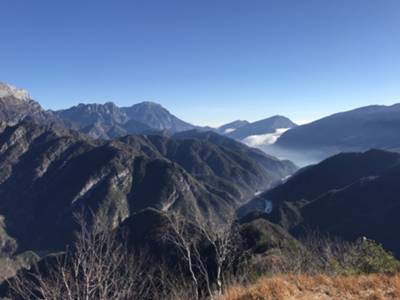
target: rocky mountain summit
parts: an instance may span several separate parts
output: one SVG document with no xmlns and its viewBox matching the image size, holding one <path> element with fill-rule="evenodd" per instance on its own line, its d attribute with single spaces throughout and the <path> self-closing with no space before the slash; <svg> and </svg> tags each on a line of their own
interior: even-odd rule
<svg viewBox="0 0 400 300">
<path fill-rule="evenodd" d="M 20 89 L 8 84 L 0 82 L 0 121 L 11 124 L 15 124 L 20 121 L 28 117 L 38 122 L 45 122 L 46 120 L 50 120 L 50 118 L 44 111 L 38 102 L 34 101 L 26 90 Z"/>
<path fill-rule="evenodd" d="M 22 120 L 26 119 L 39 124 L 57 124 L 60 126 L 80 131 L 94 138 L 110 139 L 130 134 L 135 134 L 162 131 L 166 131 L 172 134 L 176 132 L 194 129 L 199 127 L 192 125 L 177 118 L 166 109 L 159 104 L 152 102 L 144 102 L 133 105 L 129 107 L 119 107 L 110 101 L 103 104 L 81 104 L 65 109 L 54 111 L 45 111 L 38 102 L 34 101 L 26 90 L 20 89 L 8 84 L 0 82 L 0 121 L 10 124 L 15 124 Z"/>
<path fill-rule="evenodd" d="M 127 116 L 130 120 L 134 120 L 141 123 L 145 124 L 151 128 L 155 130 L 167 130 L 173 133 L 178 132 L 194 129 L 198 127 L 183 121 L 178 118 L 172 114 L 166 109 L 157 103 L 147 101 L 140 103 L 130 106 L 132 107 L 126 107 L 120 108 Z"/>
<path fill-rule="evenodd" d="M 172 133 L 192 129 L 196 127 L 177 118 L 159 104 L 151 102 L 142 102 L 129 107 L 120 108 L 115 104 L 110 102 L 103 104 L 80 104 L 64 110 L 55 111 L 52 113 L 65 122 L 67 127 L 84 132 L 90 136 L 96 138 L 110 139 L 129 134 L 138 134 L 165 130 Z"/>
<path fill-rule="evenodd" d="M 31 99 L 30 95 L 29 95 L 28 91 L 24 90 L 25 89 L 20 89 L 16 87 L 6 83 L 0 82 L 0 98 L 12 97 L 16 99 L 17 100 L 23 101 L 27 101 Z"/>
</svg>

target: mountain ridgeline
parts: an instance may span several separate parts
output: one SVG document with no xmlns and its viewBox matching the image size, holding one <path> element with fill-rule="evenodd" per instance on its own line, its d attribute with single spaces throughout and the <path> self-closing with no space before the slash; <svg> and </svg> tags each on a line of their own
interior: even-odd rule
<svg viewBox="0 0 400 300">
<path fill-rule="evenodd" d="M 370 150 L 363 153 L 342 153 L 327 159 L 316 165 L 302 169 L 283 184 L 260 195 L 239 209 L 240 215 L 245 215 L 250 212 L 256 210 L 264 212 L 264 218 L 280 225 L 296 236 L 302 235 L 308 230 L 317 230 L 323 233 L 351 240 L 364 236 L 382 243 L 384 247 L 400 255 L 400 243 L 398 237 L 400 206 L 398 199 L 400 188 L 399 182 L 400 174 L 400 154 L 381 150 Z"/>
<path fill-rule="evenodd" d="M 227 136 L 238 140 L 242 140 L 250 136 L 258 135 L 262 135 L 266 134 L 273 133 L 278 129 L 288 129 L 296 127 L 297 125 L 287 118 L 283 116 L 278 115 L 261 120 L 251 123 L 243 124 L 235 129 L 230 131 L 226 133 Z"/>
<path fill-rule="evenodd" d="M 392 106 L 377 105 L 373 105 L 335 114 L 301 126 L 296 127 L 284 133 L 272 147 L 271 152 L 276 154 L 285 153 L 284 157 L 292 158 L 301 155 L 314 161 L 318 161 L 332 155 L 342 152 L 361 151 L 365 151 L 372 148 L 377 148 L 395 151 L 400 150 L 400 139 L 398 133 L 400 129 L 400 104 L 390 105 Z"/>
<path fill-rule="evenodd" d="M 172 134 L 176 132 L 200 128 L 185 122 L 176 117 L 159 104 L 151 102 L 144 102 L 133 105 L 129 107 L 119 107 L 110 101 L 104 104 L 80 104 L 67 109 L 55 111 L 45 111 L 40 104 L 32 99 L 27 91 L 15 87 L 4 83 L 0 83 L 0 120 L 9 124 L 15 124 L 22 120 L 29 120 L 41 124 L 56 124 L 61 127 L 64 127 L 80 131 L 93 138 L 110 139 L 129 134 L 150 133 L 165 131 Z"/>
<path fill-rule="evenodd" d="M 0 122 L 10 124 L 15 124 L 22 120 L 26 118 L 30 118 L 36 122 L 46 122 L 53 121 L 53 117 L 45 112 L 42 108 L 39 103 L 31 99 L 29 94 L 26 90 L 15 88 L 17 87 L 0 82 Z"/>
<path fill-rule="evenodd" d="M 110 139 L 129 134 L 136 134 L 153 132 L 166 130 L 171 133 L 197 128 L 196 127 L 177 118 L 159 104 L 150 102 L 143 102 L 130 107 L 120 108 L 111 102 L 103 104 L 82 104 L 63 110 L 53 112 L 57 117 L 64 121 L 69 128 L 82 131 L 92 137 L 99 138 Z"/>
<path fill-rule="evenodd" d="M 276 130 L 293 128 L 297 125 L 284 116 L 275 116 L 251 123 L 247 121 L 235 121 L 217 128 L 195 126 L 176 117 L 159 104 L 152 102 L 143 102 L 127 107 L 119 107 L 110 101 L 103 104 L 81 104 L 65 109 L 54 111 L 44 111 L 39 103 L 31 99 L 27 91 L 15 87 L 1 82 L 0 87 L 0 120 L 13 124 L 21 120 L 28 119 L 41 124 L 58 124 L 58 126 L 77 130 L 93 138 L 111 139 L 130 134 L 139 134 L 160 133 L 168 135 L 176 133 L 195 129 L 203 131 L 213 131 L 240 141 L 250 136 L 273 134 Z"/>
</svg>

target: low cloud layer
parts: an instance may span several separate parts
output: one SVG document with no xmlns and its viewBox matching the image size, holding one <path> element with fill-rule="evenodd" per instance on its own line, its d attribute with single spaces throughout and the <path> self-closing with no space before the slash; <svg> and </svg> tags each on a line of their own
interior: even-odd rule
<svg viewBox="0 0 400 300">
<path fill-rule="evenodd" d="M 259 135 L 253 135 L 249 136 L 242 140 L 242 142 L 252 147 L 257 147 L 261 146 L 274 144 L 279 137 L 285 132 L 291 128 L 277 128 L 274 133 L 270 133 Z"/>
</svg>

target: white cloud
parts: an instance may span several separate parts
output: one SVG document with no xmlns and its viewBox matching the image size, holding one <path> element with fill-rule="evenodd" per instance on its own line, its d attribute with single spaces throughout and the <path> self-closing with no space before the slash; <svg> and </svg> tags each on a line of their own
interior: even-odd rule
<svg viewBox="0 0 400 300">
<path fill-rule="evenodd" d="M 252 147 L 258 147 L 258 146 L 274 144 L 279 137 L 285 132 L 291 128 L 277 128 L 274 133 L 270 133 L 259 135 L 255 135 L 249 136 L 242 140 L 242 142 Z"/>
<path fill-rule="evenodd" d="M 224 130 L 224 134 L 227 134 L 232 132 L 236 130 L 235 128 L 228 128 Z"/>
</svg>

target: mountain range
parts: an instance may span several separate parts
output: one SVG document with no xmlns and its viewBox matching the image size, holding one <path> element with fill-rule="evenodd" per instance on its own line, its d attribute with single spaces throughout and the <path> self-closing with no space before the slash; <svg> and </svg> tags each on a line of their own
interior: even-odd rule
<svg viewBox="0 0 400 300">
<path fill-rule="evenodd" d="M 285 132 L 276 142 L 273 146 L 265 150 L 280 157 L 291 158 L 297 161 L 301 160 L 303 155 L 305 160 L 312 161 L 318 161 L 332 155 L 342 152 L 361 151 L 365 151 L 372 148 L 377 148 L 395 151 L 400 150 L 400 139 L 398 133 L 400 129 L 400 104 L 390 105 L 392 106 L 377 105 L 373 105 L 335 114 L 304 125 L 298 126 Z"/>
<path fill-rule="evenodd" d="M 399 180 L 400 176 L 400 154 L 381 150 L 372 150 L 362 153 L 342 153 L 329 158 L 315 165 L 301 169 L 293 176 L 284 183 L 258 196 L 239 209 L 239 213 L 243 216 L 255 210 L 264 212 L 264 218 L 276 224 L 280 225 L 294 235 L 299 236 L 310 230 L 316 230 L 322 233 L 352 240 L 362 236 L 373 239 L 384 245 L 384 247 L 400 255 L 400 243 L 398 239 L 400 204 L 398 197 L 400 190 Z"/>
<path fill-rule="evenodd" d="M 94 138 L 110 139 L 129 134 L 145 133 L 161 131 L 166 131 L 172 133 L 199 128 L 183 121 L 173 115 L 159 104 L 151 102 L 143 102 L 127 107 L 120 108 L 110 101 L 104 104 L 80 104 L 67 109 L 55 111 L 45 111 L 40 104 L 32 99 L 27 91 L 20 89 L 8 84 L 0 83 L 0 120 L 11 124 L 15 124 L 19 121 L 27 119 L 40 124 L 57 124 L 62 127 L 78 130 Z"/>
<path fill-rule="evenodd" d="M 236 129 L 226 133 L 227 136 L 238 140 L 242 140 L 250 136 L 256 136 L 273 133 L 278 129 L 288 129 L 298 126 L 286 117 L 277 115 L 277 116 L 270 117 L 265 119 L 250 123 L 244 124 Z"/>
<path fill-rule="evenodd" d="M 219 126 L 221 127 L 216 128 L 216 132 L 226 135 L 242 127 L 250 124 L 251 123 L 245 120 L 237 120 L 232 122 Z"/>
<path fill-rule="evenodd" d="M 200 217 L 222 222 L 227 213 L 237 209 L 240 217 L 261 209 L 267 225 L 300 237 L 306 227 L 350 239 L 364 235 L 377 240 L 396 253 L 400 253 L 400 246 L 394 237 L 396 233 L 398 206 L 395 198 L 398 192 L 399 153 L 391 152 L 400 149 L 397 131 L 400 115 L 400 106 L 371 106 L 333 115 L 299 127 L 284 116 L 276 116 L 252 123 L 240 120 L 213 129 L 192 125 L 177 118 L 159 104 L 145 102 L 122 108 L 110 102 L 103 104 L 82 104 L 60 111 L 46 111 L 24 91 L 3 83 L 0 87 L 0 212 L 4 244 L 17 243 L 18 251 L 33 250 L 39 253 L 60 249 L 71 239 L 74 226 L 73 215 L 83 208 L 105 211 L 115 228 L 143 210 L 152 209 L 161 213 L 172 210 L 181 212 L 188 217 Z M 258 140 L 272 144 L 265 149 L 282 150 L 302 155 L 319 154 L 318 160 L 334 155 L 319 163 L 298 170 L 290 161 L 278 159 L 260 150 L 244 145 Z M 344 151 L 357 151 L 357 153 L 336 153 Z"/>
<path fill-rule="evenodd" d="M 130 134 L 151 133 L 160 133 L 170 135 L 179 132 L 195 129 L 203 131 L 213 131 L 241 141 L 250 136 L 256 136 L 274 133 L 278 129 L 292 127 L 296 125 L 284 116 L 276 116 L 252 123 L 245 121 L 236 121 L 216 128 L 196 126 L 179 119 L 159 104 L 152 102 L 143 102 L 127 107 L 119 107 L 110 101 L 103 104 L 81 104 L 65 109 L 54 111 L 50 110 L 45 111 L 38 102 L 32 100 L 28 92 L 5 83 L 0 83 L 0 120 L 13 124 L 27 118 L 37 123 L 50 123 L 76 130 L 95 138 L 110 139 Z M 247 143 L 252 146 L 252 143 Z"/>
<path fill-rule="evenodd" d="M 81 104 L 64 110 L 54 111 L 52 113 L 65 123 L 69 128 L 81 131 L 95 138 L 100 138 L 109 139 L 129 134 L 133 134 L 146 133 L 160 131 L 166 131 L 172 133 L 193 129 L 197 127 L 177 118 L 159 104 L 151 102 L 144 102 L 128 107 L 120 108 L 110 101 L 104 104 Z"/>
<path fill-rule="evenodd" d="M 205 226 L 211 224 L 216 231 L 234 216 L 232 246 L 244 252 L 239 255 L 260 266 L 278 261 L 283 253 L 306 254 L 302 237 L 313 231 L 323 235 L 351 241 L 364 237 L 377 241 L 400 258 L 400 243 L 398 237 L 400 206 L 397 196 L 400 192 L 400 154 L 393 151 L 400 149 L 396 132 L 400 110 L 400 106 L 372 106 L 338 114 L 299 127 L 286 117 L 279 115 L 255 122 L 239 120 L 215 128 L 195 126 L 181 120 L 157 103 L 144 102 L 121 108 L 111 102 L 100 104 L 82 104 L 58 111 L 45 110 L 25 91 L 3 83 L 0 87 L 0 263 L 6 261 L 8 269 L 0 268 L 0 297 L 9 293 L 8 282 L 3 280 L 14 276 L 16 271 L 25 276 L 25 270 L 38 261 L 38 272 L 46 274 L 47 266 L 65 255 L 64 249 L 73 248 L 78 226 L 76 216 L 81 215 L 90 226 L 93 217 L 101 216 L 129 251 L 146 254 L 154 267 L 163 263 L 168 273 L 176 269 L 182 255 L 162 237 L 171 229 L 171 213 L 178 212 L 191 227 L 198 221 Z M 206 265 L 213 252 L 210 241 L 201 237 L 200 231 L 187 226 L 193 240 L 198 244 L 198 255 L 205 256 Z M 312 157 L 318 162 L 300 169 L 289 160 L 282 159 L 287 153 Z M 281 159 L 266 153 L 278 153 Z"/>
<path fill-rule="evenodd" d="M 50 125 L 38 125 L 28 122 L 21 122 L 16 125 L 5 128 L 0 135 L 0 214 L 5 217 L 8 233 L 18 241 L 19 249 L 41 251 L 48 249 L 60 249 L 71 236 L 73 227 L 73 214 L 83 207 L 95 210 L 104 209 L 115 227 L 131 214 L 150 207 L 163 211 L 178 210 L 189 216 L 205 216 L 217 221 L 223 219 L 225 215 L 253 196 L 257 191 L 266 189 L 277 184 L 297 169 L 292 163 L 278 160 L 230 139 L 211 133 L 212 137 L 206 138 L 195 132 L 192 138 L 182 136 L 169 138 L 155 135 L 126 136 L 117 140 L 94 140 L 79 132 Z M 223 146 L 227 143 L 231 143 L 233 147 Z"/>
<path fill-rule="evenodd" d="M 272 144 L 286 131 L 297 126 L 296 124 L 286 117 L 278 115 L 254 122 L 250 122 L 242 120 L 238 120 L 221 126 L 216 129 L 217 132 L 242 142 L 253 147 L 260 147 Z"/>
<path fill-rule="evenodd" d="M 395 151 L 400 150 L 400 141 L 397 137 L 397 133 L 400 126 L 400 103 L 391 106 L 373 105 L 331 115 L 307 124 L 298 126 L 286 117 L 278 115 L 254 122 L 239 120 L 223 125 L 217 128 L 196 126 L 181 120 L 157 103 L 149 102 L 143 102 L 127 107 L 119 107 L 110 101 L 104 104 L 82 104 L 58 111 L 43 110 L 39 103 L 31 99 L 28 92 L 5 83 L 0 83 L 0 121 L 15 125 L 19 120 L 28 119 L 40 124 L 56 124 L 61 127 L 77 130 L 94 138 L 111 139 L 130 134 L 144 134 L 155 133 L 169 136 L 175 133 L 196 129 L 200 131 L 214 131 L 219 134 L 235 139 L 253 147 L 259 147 L 264 151 L 280 158 L 293 160 L 300 165 L 304 165 L 317 162 L 330 156 L 341 152 L 358 151 L 365 151 L 372 148 L 377 148 Z"/>
</svg>

